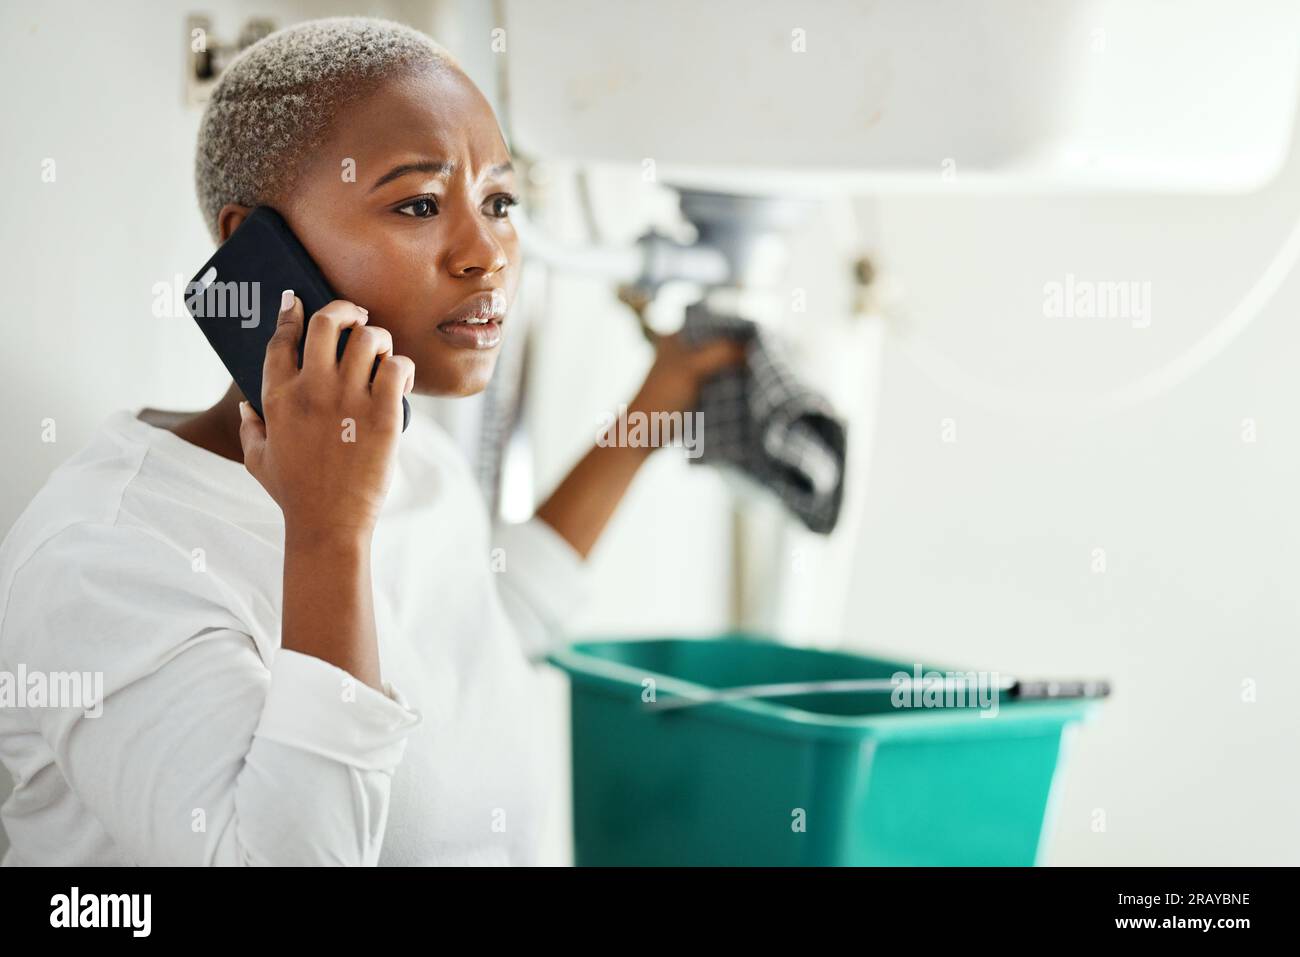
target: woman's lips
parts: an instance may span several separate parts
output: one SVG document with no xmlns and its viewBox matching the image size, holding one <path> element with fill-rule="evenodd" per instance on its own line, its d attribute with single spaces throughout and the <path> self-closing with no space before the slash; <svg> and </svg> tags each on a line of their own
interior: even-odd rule
<svg viewBox="0 0 1300 957">
<path fill-rule="evenodd" d="M 446 341 L 457 347 L 477 349 L 491 349 L 499 344 L 502 337 L 500 324 L 496 321 L 474 324 L 464 321 L 448 321 L 438 326 L 437 331 Z"/>
<path fill-rule="evenodd" d="M 502 337 L 501 326 L 506 310 L 506 297 L 500 289 L 493 289 L 471 297 L 438 324 L 437 331 L 448 343 L 460 348 L 481 349 L 491 349 L 499 344 Z"/>
</svg>

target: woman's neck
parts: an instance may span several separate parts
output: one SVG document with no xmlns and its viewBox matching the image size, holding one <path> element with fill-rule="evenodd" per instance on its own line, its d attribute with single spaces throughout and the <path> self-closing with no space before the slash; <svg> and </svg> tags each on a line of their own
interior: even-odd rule
<svg viewBox="0 0 1300 957">
<path fill-rule="evenodd" d="M 245 398 L 233 381 L 225 394 L 209 408 L 189 415 L 174 423 L 160 425 L 184 440 L 228 459 L 243 463 L 242 446 L 239 439 L 240 416 L 238 405 Z M 156 410 L 145 410 L 146 414 Z"/>
</svg>

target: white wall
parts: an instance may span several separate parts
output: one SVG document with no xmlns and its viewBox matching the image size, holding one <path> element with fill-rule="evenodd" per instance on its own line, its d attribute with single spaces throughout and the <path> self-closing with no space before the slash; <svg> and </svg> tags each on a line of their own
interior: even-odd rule
<svg viewBox="0 0 1300 957">
<path fill-rule="evenodd" d="M 1116 689 L 1099 722 L 1083 731 L 1068 771 L 1051 862 L 1066 864 L 1295 864 L 1300 862 L 1300 826 L 1294 814 L 1300 722 L 1289 687 L 1299 662 L 1300 604 L 1295 583 L 1300 566 L 1300 379 L 1294 374 L 1300 345 L 1300 274 L 1293 274 L 1255 322 L 1214 361 L 1172 391 L 1132 408 L 1090 419 L 1028 414 L 1048 401 L 1025 398 L 1025 415 L 982 409 L 976 394 L 957 395 L 918 370 L 895 339 L 886 353 L 878 442 L 850 621 L 854 643 L 916 657 L 1025 675 L 1109 675 Z M 972 375 L 1005 388 L 1097 394 L 1170 361 L 1232 309 L 1257 278 L 1300 216 L 1300 150 L 1294 150 L 1279 180 L 1259 195 L 1220 199 L 897 198 L 879 204 L 881 257 L 907 287 L 906 304 L 916 328 Z M 1152 289 L 1151 325 L 1143 330 L 1121 320 L 1062 320 L 1043 317 L 1043 285 L 1068 273 L 1080 278 L 1149 281 Z M 940 422 L 955 420 L 957 442 L 942 442 Z M 1257 684 L 1256 703 L 1241 700 L 1247 679 Z M 1096 548 L 1105 549 L 1105 572 L 1092 571 Z M 1094 810 L 1105 811 L 1106 831 L 1093 831 Z"/>
</svg>

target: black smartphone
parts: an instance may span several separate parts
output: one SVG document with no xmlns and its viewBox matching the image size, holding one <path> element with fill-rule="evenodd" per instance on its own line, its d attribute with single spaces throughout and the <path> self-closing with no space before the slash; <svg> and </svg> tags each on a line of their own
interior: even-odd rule
<svg viewBox="0 0 1300 957">
<path fill-rule="evenodd" d="M 336 297 L 318 268 L 282 217 L 268 206 L 255 207 L 187 285 L 184 298 L 186 307 L 253 408 L 262 416 L 262 376 L 266 346 L 276 329 L 281 293 L 292 288 L 304 306 L 304 336 L 312 315 Z M 342 330 L 337 353 L 341 360 L 351 329 Z M 403 432 L 410 422 L 410 405 L 403 396 Z M 298 342 L 298 364 L 301 369 L 304 342 Z"/>
</svg>

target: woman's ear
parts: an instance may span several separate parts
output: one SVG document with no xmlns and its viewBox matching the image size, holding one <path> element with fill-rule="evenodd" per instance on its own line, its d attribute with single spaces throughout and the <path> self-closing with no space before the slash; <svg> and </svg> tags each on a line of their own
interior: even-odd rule
<svg viewBox="0 0 1300 957">
<path fill-rule="evenodd" d="M 223 244 L 235 230 L 244 220 L 251 211 L 249 207 L 236 204 L 227 204 L 219 211 L 217 223 L 220 240 Z"/>
</svg>

